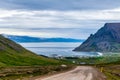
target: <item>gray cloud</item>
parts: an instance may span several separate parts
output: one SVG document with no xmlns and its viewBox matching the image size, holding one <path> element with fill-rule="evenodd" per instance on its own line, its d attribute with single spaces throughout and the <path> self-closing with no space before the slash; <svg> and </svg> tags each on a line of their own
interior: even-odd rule
<svg viewBox="0 0 120 80">
<path fill-rule="evenodd" d="M 46 37 L 65 37 L 76 38 L 85 39 L 92 33 L 94 33 L 107 22 L 119 22 L 120 20 L 120 0 L 0 0 L 0 33 L 12 34 L 23 35 L 33 36 Z"/>
<path fill-rule="evenodd" d="M 1 0 L 0 2 L 0 6 L 1 8 L 10 9 L 21 9 L 36 10 L 93 10 L 100 9 L 98 10 L 103 9 L 109 9 L 113 8 L 120 7 L 120 0 Z"/>
<path fill-rule="evenodd" d="M 88 37 L 91 33 L 94 33 L 107 22 L 119 22 L 120 17 L 119 12 L 120 14 L 120 8 L 116 8 L 116 9 L 105 10 L 89 11 L 51 11 L 47 10 L 39 11 L 34 11 L 14 10 L 0 10 L 1 15 L 0 16 L 0 33 L 12 34 L 23 35 L 35 36 L 44 37 L 62 37 L 79 38 L 84 39 Z"/>
</svg>

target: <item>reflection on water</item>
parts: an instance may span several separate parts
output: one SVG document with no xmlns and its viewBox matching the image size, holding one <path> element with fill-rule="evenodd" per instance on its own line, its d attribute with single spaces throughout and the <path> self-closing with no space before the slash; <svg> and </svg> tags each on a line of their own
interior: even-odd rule
<svg viewBox="0 0 120 80">
<path fill-rule="evenodd" d="M 52 43 L 54 42 L 50 43 L 52 42 L 49 43 L 49 42 L 45 43 L 20 43 L 20 44 L 29 50 L 31 50 L 31 51 L 36 53 L 37 54 L 48 56 L 50 56 L 54 54 L 58 55 L 59 56 L 93 56 L 102 55 L 100 53 L 90 52 L 73 52 L 72 50 L 76 47 L 80 45 L 82 43 L 65 43 L 61 42 L 63 43 L 56 42 Z"/>
</svg>

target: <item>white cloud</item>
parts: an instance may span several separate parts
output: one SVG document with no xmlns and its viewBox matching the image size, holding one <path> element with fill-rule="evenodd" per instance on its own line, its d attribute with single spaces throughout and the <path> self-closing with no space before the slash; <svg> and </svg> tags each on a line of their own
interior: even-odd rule
<svg viewBox="0 0 120 80">
<path fill-rule="evenodd" d="M 76 11 L 53 11 L 47 10 L 35 11 L 17 10 L 10 10 L 0 9 L 0 30 L 1 28 L 0 32 L 3 33 L 11 34 L 26 35 L 38 36 L 53 37 L 57 36 L 70 37 L 76 37 L 83 36 L 80 38 L 85 38 L 89 36 L 89 34 L 94 32 L 98 29 L 104 25 L 104 23 L 109 22 L 119 22 L 120 20 L 120 8 L 115 8 L 117 9 L 101 10 L 94 10 Z M 82 30 L 80 31 L 71 31 L 71 33 L 67 31 L 65 32 L 64 30 L 61 34 L 61 31 L 59 31 L 59 28 L 78 28 Z M 57 31 L 53 30 L 53 32 L 50 32 L 47 30 L 43 32 L 42 32 L 41 28 L 58 28 Z M 41 30 L 38 32 L 32 31 L 32 29 L 39 29 Z M 88 31 L 88 33 L 86 33 L 82 32 L 83 28 L 85 30 L 86 28 Z M 25 29 L 27 30 L 31 29 L 31 30 L 27 32 L 25 31 L 18 30 L 20 29 Z M 87 29 L 94 29 L 92 32 Z M 75 36 L 78 34 L 80 36 Z M 8 29 L 12 29 L 13 30 L 8 30 Z M 73 34 L 75 35 L 72 35 Z"/>
</svg>

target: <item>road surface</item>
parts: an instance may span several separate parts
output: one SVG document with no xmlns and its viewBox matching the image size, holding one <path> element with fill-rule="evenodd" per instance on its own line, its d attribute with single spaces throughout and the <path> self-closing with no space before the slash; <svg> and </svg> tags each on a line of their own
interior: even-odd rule
<svg viewBox="0 0 120 80">
<path fill-rule="evenodd" d="M 54 75 L 47 77 L 34 79 L 37 80 L 106 80 L 104 75 L 95 68 L 88 66 L 80 66 L 76 67 L 76 68 L 72 70 L 67 72 Z"/>
</svg>

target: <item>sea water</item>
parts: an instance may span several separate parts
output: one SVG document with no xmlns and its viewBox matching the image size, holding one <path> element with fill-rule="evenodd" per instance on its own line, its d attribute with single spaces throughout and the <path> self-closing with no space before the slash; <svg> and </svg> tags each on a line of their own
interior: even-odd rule
<svg viewBox="0 0 120 80">
<path fill-rule="evenodd" d="M 55 55 L 67 57 L 79 57 L 77 56 L 81 57 L 80 56 L 84 57 L 89 56 L 97 56 L 102 55 L 100 53 L 92 52 L 77 52 L 71 51 L 76 47 L 77 47 L 82 43 L 77 42 L 73 43 L 74 42 L 38 42 L 40 43 L 36 42 L 38 43 L 20 43 L 22 46 L 31 51 L 37 54 L 51 57 L 51 56 Z"/>
</svg>

